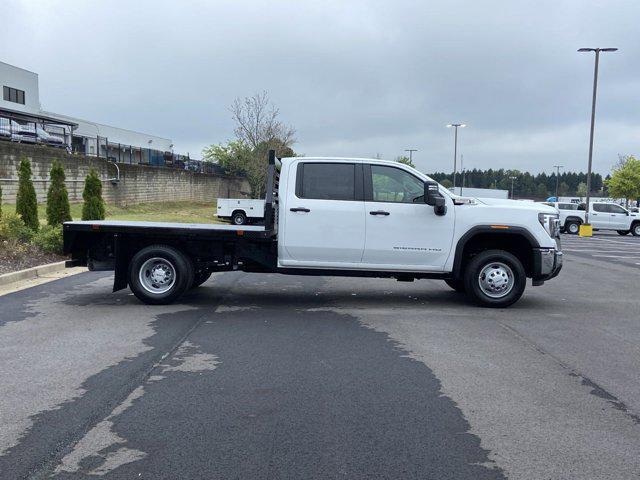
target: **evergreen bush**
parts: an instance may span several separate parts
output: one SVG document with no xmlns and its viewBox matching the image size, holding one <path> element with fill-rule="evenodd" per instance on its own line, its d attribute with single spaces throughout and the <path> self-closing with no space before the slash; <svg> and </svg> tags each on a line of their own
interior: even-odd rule
<svg viewBox="0 0 640 480">
<path fill-rule="evenodd" d="M 105 205 L 102 196 L 102 184 L 95 170 L 91 169 L 85 180 L 85 185 L 83 193 L 83 198 L 84 202 L 82 212 L 82 220 L 103 220 L 105 217 Z"/>
<path fill-rule="evenodd" d="M 68 193 L 65 184 L 65 174 L 63 168 L 59 161 L 54 161 L 50 173 L 50 184 L 47 195 L 47 201 L 46 212 L 48 225 L 55 226 L 71 220 L 70 207 L 68 197 Z"/>
<path fill-rule="evenodd" d="M 31 177 L 32 174 L 30 161 L 23 157 L 20 163 L 18 171 L 19 185 L 16 200 L 16 212 L 22 219 L 25 225 L 34 231 L 38 231 L 39 225 L 36 194 Z"/>
</svg>

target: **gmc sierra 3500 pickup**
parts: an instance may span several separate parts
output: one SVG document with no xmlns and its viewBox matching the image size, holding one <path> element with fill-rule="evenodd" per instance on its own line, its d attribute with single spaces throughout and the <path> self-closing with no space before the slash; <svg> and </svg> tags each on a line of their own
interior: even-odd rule
<svg viewBox="0 0 640 480">
<path fill-rule="evenodd" d="M 148 304 L 165 304 L 175 301 L 187 290 L 203 283 L 215 272 L 235 270 L 284 274 L 395 278 L 400 281 L 420 279 L 441 279 L 456 291 L 464 292 L 479 305 L 504 308 L 517 301 L 524 292 L 527 277 L 536 286 L 556 276 L 562 267 L 558 215 L 555 209 L 539 203 L 505 201 L 495 204 L 456 196 L 421 172 L 397 162 L 368 159 L 295 157 L 282 159 L 278 169 L 274 152 L 270 150 L 263 224 L 248 226 L 112 221 L 78 221 L 64 223 L 64 251 L 72 256 L 68 266 L 87 265 L 90 270 L 115 270 L 113 291 L 129 287 L 138 299 Z"/>
</svg>

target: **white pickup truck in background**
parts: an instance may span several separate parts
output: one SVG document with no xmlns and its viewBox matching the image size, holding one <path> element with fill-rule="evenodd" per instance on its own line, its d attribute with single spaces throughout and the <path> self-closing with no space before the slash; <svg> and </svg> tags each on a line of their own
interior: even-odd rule
<svg viewBox="0 0 640 480">
<path fill-rule="evenodd" d="M 590 202 L 589 217 L 590 223 L 595 230 L 613 230 L 622 235 L 627 235 L 630 233 L 635 236 L 640 236 L 640 215 L 631 212 L 621 206 L 611 202 Z M 544 203 L 554 207 L 558 210 L 560 223 L 562 231 L 570 234 L 577 234 L 579 230 L 579 226 L 585 221 L 585 205 L 565 202 Z"/>
<path fill-rule="evenodd" d="M 265 201 L 260 199 L 239 199 L 217 198 L 217 216 L 222 219 L 229 220 L 236 225 L 242 225 L 264 219 L 264 213 Z"/>
</svg>

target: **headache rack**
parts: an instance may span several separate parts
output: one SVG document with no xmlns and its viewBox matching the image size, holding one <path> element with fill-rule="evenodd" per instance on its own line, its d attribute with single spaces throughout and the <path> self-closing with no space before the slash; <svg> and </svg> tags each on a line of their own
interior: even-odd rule
<svg viewBox="0 0 640 480">
<path fill-rule="evenodd" d="M 264 215 L 264 220 L 265 230 L 273 235 L 277 235 L 277 229 L 278 221 L 277 217 L 278 207 L 278 191 L 280 174 L 279 169 L 276 165 L 276 154 L 275 150 L 268 150 L 268 164 L 267 168 L 266 181 Z"/>
</svg>

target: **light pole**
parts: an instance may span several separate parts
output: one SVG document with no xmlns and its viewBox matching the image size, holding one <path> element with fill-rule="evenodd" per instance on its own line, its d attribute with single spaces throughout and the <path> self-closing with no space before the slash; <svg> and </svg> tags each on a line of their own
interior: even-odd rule
<svg viewBox="0 0 640 480">
<path fill-rule="evenodd" d="M 590 139 L 588 165 L 587 178 L 587 187 L 585 213 L 585 224 L 589 226 L 589 208 L 591 184 L 592 160 L 594 134 L 595 116 L 597 85 L 600 52 L 614 52 L 618 50 L 617 48 L 580 48 L 577 52 L 595 52 L 594 80 L 593 85 L 592 106 L 590 132 Z"/>
<path fill-rule="evenodd" d="M 517 178 L 516 176 L 512 176 L 508 178 L 510 178 L 512 182 L 511 191 L 511 199 L 515 199 L 514 192 L 514 183 Z"/>
<path fill-rule="evenodd" d="M 417 149 L 406 149 L 403 151 L 408 152 L 409 152 L 409 160 L 412 166 L 412 153 L 418 151 Z"/>
<path fill-rule="evenodd" d="M 467 125 L 460 123 L 453 123 L 447 125 L 448 129 L 453 127 L 455 129 L 454 140 L 454 159 L 453 182 L 453 190 L 455 194 L 456 181 L 457 159 L 457 144 L 458 132 L 458 128 L 463 128 Z"/>
<path fill-rule="evenodd" d="M 555 167 L 557 171 L 556 176 L 556 183 L 555 194 L 556 202 L 560 201 L 559 200 L 558 194 L 559 192 L 559 169 L 565 167 L 562 165 L 554 165 L 554 169 Z"/>
</svg>

